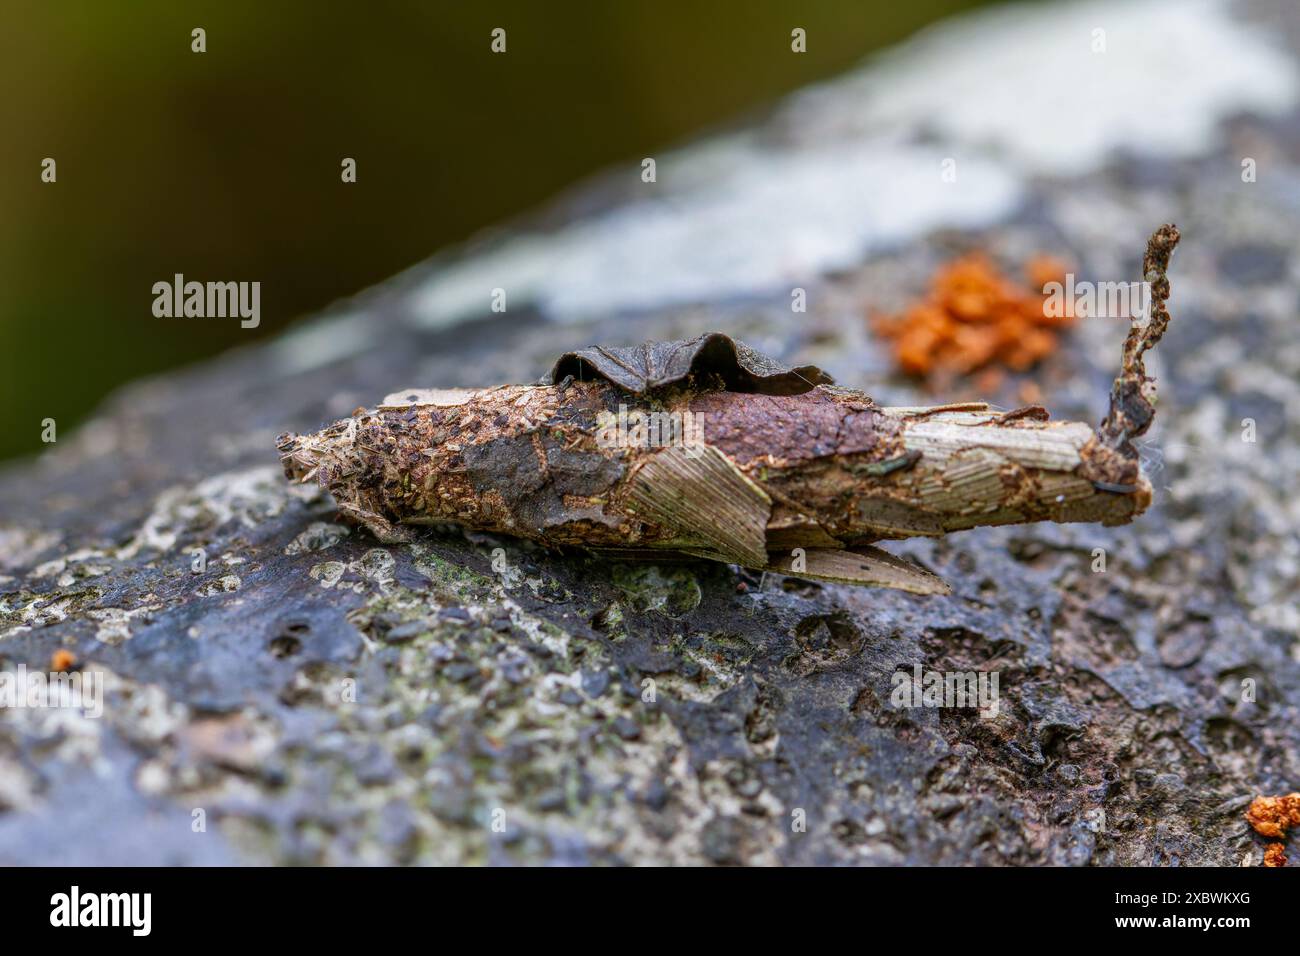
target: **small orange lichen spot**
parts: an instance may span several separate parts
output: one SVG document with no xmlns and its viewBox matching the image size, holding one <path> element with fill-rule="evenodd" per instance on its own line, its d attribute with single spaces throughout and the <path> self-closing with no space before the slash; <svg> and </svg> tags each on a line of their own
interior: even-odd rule
<svg viewBox="0 0 1300 956">
<path fill-rule="evenodd" d="M 1068 268 L 1062 260 L 1046 256 L 1035 257 L 1025 264 L 1026 285 L 1001 274 L 988 257 L 977 253 L 958 258 L 936 271 L 926 295 L 899 315 L 872 315 L 871 325 L 876 334 L 890 342 L 899 368 L 907 374 L 928 378 L 932 373 L 969 375 L 983 370 L 1010 369 L 1023 372 L 1056 351 L 1059 331 L 1075 322 L 1072 304 L 1063 301 L 1062 315 L 1052 315 L 1043 288 L 1050 282 L 1061 282 Z"/>
<path fill-rule="evenodd" d="M 1285 849 L 1283 843 L 1272 843 L 1267 846 L 1264 857 L 1263 864 L 1266 867 L 1284 867 L 1287 863 L 1287 858 L 1284 851 Z"/>
<path fill-rule="evenodd" d="M 1057 257 L 1041 254 L 1031 258 L 1026 262 L 1023 270 L 1030 286 L 1035 289 L 1040 291 L 1049 283 L 1061 281 L 1070 268 L 1065 261 Z"/>
<path fill-rule="evenodd" d="M 1246 811 L 1246 819 L 1261 836 L 1285 840 L 1288 828 L 1300 826 L 1300 793 L 1293 793 L 1289 795 L 1275 797 L 1257 796 Z"/>
<path fill-rule="evenodd" d="M 76 663 L 76 657 L 74 653 L 66 649 L 60 648 L 52 653 L 50 667 L 53 672 L 65 672 L 71 669 Z"/>
<path fill-rule="evenodd" d="M 1001 388 L 1005 374 L 1000 368 L 988 368 L 980 372 L 975 381 L 975 386 L 980 394 L 993 394 Z"/>
<path fill-rule="evenodd" d="M 1041 405 L 1044 401 L 1043 391 L 1037 383 L 1032 381 L 1026 381 L 1021 383 L 1018 392 L 1018 396 L 1021 402 L 1026 405 Z"/>
</svg>

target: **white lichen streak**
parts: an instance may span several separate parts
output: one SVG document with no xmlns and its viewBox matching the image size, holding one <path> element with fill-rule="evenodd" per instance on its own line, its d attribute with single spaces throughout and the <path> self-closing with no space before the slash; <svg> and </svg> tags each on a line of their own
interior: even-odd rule
<svg viewBox="0 0 1300 956">
<path fill-rule="evenodd" d="M 1227 0 L 1106 0 L 1091 3 L 1013 4 L 945 21 L 846 77 L 796 94 L 779 110 L 762 137 L 742 131 L 658 157 L 659 179 L 651 194 L 545 234 L 517 234 L 433 273 L 414 302 L 413 321 L 436 328 L 484 314 L 484 289 L 509 288 L 511 305 L 531 303 L 561 321 L 751 295 L 779 294 L 943 227 L 978 228 L 999 222 L 1014 212 L 1030 176 L 1078 176 L 1101 167 L 1117 148 L 1180 157 L 1200 156 L 1213 147 L 1220 123 L 1238 113 L 1280 116 L 1295 105 L 1300 84 L 1296 65 L 1263 29 L 1237 18 Z M 941 183 L 940 167 L 947 158 L 955 162 L 955 181 Z M 919 117 L 934 139 L 921 145 L 914 136 Z M 1105 51 L 1093 53 L 1094 28 L 1105 29 Z M 1154 109 L 1142 90 L 1159 93 Z"/>
</svg>

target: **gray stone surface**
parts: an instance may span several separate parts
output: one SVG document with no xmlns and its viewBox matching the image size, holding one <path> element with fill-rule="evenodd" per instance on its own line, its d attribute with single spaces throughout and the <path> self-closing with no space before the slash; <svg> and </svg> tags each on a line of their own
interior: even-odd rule
<svg viewBox="0 0 1300 956">
<path fill-rule="evenodd" d="M 1264 118 L 1222 117 L 1212 145 L 1177 156 L 1137 151 L 1067 175 L 1009 169 L 1021 193 L 986 222 L 953 229 L 930 226 L 808 278 L 809 313 L 790 314 L 790 285 L 622 306 L 594 318 L 521 294 L 498 316 L 487 311 L 499 245 L 417 269 L 276 341 L 128 388 L 40 459 L 0 471 L 0 662 L 43 670 L 58 647 L 111 678 L 102 719 L 56 710 L 0 709 L 0 863 L 517 863 L 1234 864 L 1262 856 L 1241 815 L 1248 798 L 1300 785 L 1300 616 L 1297 611 L 1300 444 L 1300 260 L 1300 116 L 1292 103 Z M 1145 233 L 1169 220 L 1185 235 L 1172 269 L 1174 322 L 1156 361 L 1162 400 L 1147 450 L 1157 501 L 1140 521 L 1123 528 L 1047 525 L 978 531 L 895 547 L 950 580 L 955 593 L 942 599 L 820 585 L 708 564 L 625 564 L 446 529 L 397 547 L 340 526 L 319 490 L 287 486 L 275 460 L 276 433 L 312 429 L 399 388 L 536 380 L 564 348 L 688 336 L 716 327 L 790 363 L 814 362 L 890 404 L 937 401 L 889 375 L 887 357 L 864 323 L 869 308 L 891 308 L 921 290 L 934 265 L 961 248 L 982 247 L 1014 264 L 1036 250 L 1069 255 L 1088 279 L 1134 279 Z M 1092 319 L 1035 375 L 1056 417 L 1098 419 L 1124 330 L 1118 320 Z M 891 675 L 916 663 L 941 670 L 998 669 L 1000 714 L 986 721 L 970 710 L 890 707 Z M 633 167 L 550 212 L 533 244 L 577 243 L 567 222 L 628 199 Z M 428 287 L 482 262 L 482 314 L 463 322 L 430 320 Z M 767 157 L 803 114 L 780 109 L 748 147 Z M 821 116 L 853 113 L 852 84 L 819 92 Z M 685 149 L 658 173 L 708 168 L 706 152 Z M 1255 6 L 1242 17 L 1298 20 L 1296 9 Z M 1258 157 L 1258 181 L 1240 181 L 1241 155 Z M 943 395 L 1019 404 L 1012 380 L 1000 396 Z M 619 288 L 619 275 L 599 275 L 587 296 Z M 1241 419 L 1255 419 L 1257 442 L 1241 441 Z M 1107 550 L 1107 572 L 1092 573 L 1094 548 Z M 805 155 L 832 148 L 799 138 Z"/>
</svg>

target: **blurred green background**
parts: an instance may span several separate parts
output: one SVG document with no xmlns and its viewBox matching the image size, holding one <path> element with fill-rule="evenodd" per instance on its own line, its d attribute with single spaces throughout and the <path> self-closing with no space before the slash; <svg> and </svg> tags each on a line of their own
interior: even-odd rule
<svg viewBox="0 0 1300 956">
<path fill-rule="evenodd" d="M 567 185 L 613 163 L 638 161 L 802 86 L 841 73 L 870 52 L 982 0 L 913 0 L 908 2 L 738 0 L 474 3 L 457 0 L 400 3 L 254 2 L 0 2 L 0 402 L 5 410 L 0 459 L 40 449 L 41 419 L 54 418 L 65 436 L 115 385 L 249 342 L 545 200 Z M 237 320 L 154 319 L 152 285 L 178 272 L 193 280 L 261 280 L 261 326 L 242 331 Z M 346 155 L 358 159 L 358 183 L 340 183 L 340 161 Z M 490 31 L 499 25 L 509 33 L 506 55 L 490 53 Z M 790 53 L 790 31 L 807 30 L 808 53 Z M 57 184 L 39 181 L 44 157 L 57 159 Z M 207 30 L 207 53 L 190 52 L 192 28 Z"/>
</svg>

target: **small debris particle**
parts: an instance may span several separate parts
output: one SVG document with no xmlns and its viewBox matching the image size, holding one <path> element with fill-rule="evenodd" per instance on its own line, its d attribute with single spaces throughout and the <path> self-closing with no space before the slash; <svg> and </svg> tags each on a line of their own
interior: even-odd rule
<svg viewBox="0 0 1300 956">
<path fill-rule="evenodd" d="M 635 721 L 626 716 L 619 716 L 612 723 L 612 729 L 620 738 L 626 741 L 631 741 L 639 739 L 641 735 L 641 728 Z"/>
<path fill-rule="evenodd" d="M 51 671 L 62 673 L 71 670 L 76 663 L 77 659 L 75 654 L 69 650 L 61 648 L 53 652 L 50 665 Z"/>
<path fill-rule="evenodd" d="M 583 698 L 572 688 L 566 687 L 557 694 L 558 701 L 567 706 L 577 706 L 583 703 Z"/>
<path fill-rule="evenodd" d="M 384 635 L 385 642 L 391 644 L 403 643 L 414 639 L 433 630 L 435 624 L 426 618 L 422 618 L 402 623 L 388 630 Z"/>
<path fill-rule="evenodd" d="M 443 670 L 443 674 L 451 681 L 455 683 L 462 683 L 479 675 L 479 668 L 468 662 L 461 661 L 450 664 Z"/>
</svg>

